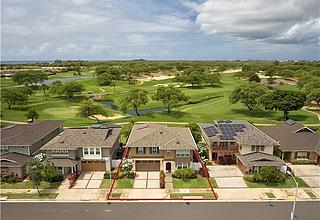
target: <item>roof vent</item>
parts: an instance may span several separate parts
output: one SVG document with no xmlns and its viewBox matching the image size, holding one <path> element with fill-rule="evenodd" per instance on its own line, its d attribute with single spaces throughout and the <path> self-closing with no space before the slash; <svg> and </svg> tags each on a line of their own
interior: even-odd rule
<svg viewBox="0 0 320 220">
<path fill-rule="evenodd" d="M 177 140 L 177 144 L 180 144 L 179 140 L 178 142 Z"/>
<path fill-rule="evenodd" d="M 160 131 L 160 134 L 163 134 L 163 131 Z"/>
</svg>

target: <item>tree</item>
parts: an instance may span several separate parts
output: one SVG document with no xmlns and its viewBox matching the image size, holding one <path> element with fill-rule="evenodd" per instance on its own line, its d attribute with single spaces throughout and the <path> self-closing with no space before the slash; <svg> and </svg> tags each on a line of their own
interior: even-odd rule
<svg viewBox="0 0 320 220">
<path fill-rule="evenodd" d="M 249 77 L 249 81 L 254 82 L 260 83 L 261 81 L 260 76 L 259 78 L 258 74 L 254 73 L 255 74 L 251 74 Z"/>
<path fill-rule="evenodd" d="M 42 178 L 42 174 L 44 166 L 40 157 L 35 157 L 28 161 L 27 164 L 27 171 L 28 177 L 36 188 L 40 196 L 40 194 L 39 187 L 41 183 Z"/>
<path fill-rule="evenodd" d="M 268 89 L 265 87 L 257 83 L 253 82 L 250 82 L 244 85 L 241 85 L 235 88 L 232 92 L 229 97 L 229 102 L 233 104 L 239 102 L 239 101 L 247 107 L 249 111 L 252 111 L 256 109 L 260 106 L 260 98 L 264 95 L 268 93 Z"/>
<path fill-rule="evenodd" d="M 49 87 L 49 92 L 53 94 L 55 94 L 59 96 L 61 96 L 63 93 L 63 85 L 61 81 L 57 80 L 58 81 L 54 81 Z"/>
<path fill-rule="evenodd" d="M 196 143 L 199 143 L 197 142 L 201 141 L 202 137 L 201 139 L 201 132 L 199 127 L 198 124 L 193 122 L 194 123 L 189 123 L 188 126 L 190 129 Z"/>
<path fill-rule="evenodd" d="M 265 72 L 265 75 L 268 76 L 269 76 L 268 81 L 270 83 L 272 83 L 274 79 L 273 76 L 275 76 L 277 74 L 277 70 L 275 66 L 273 66 L 269 67 Z"/>
<path fill-rule="evenodd" d="M 49 86 L 43 83 L 43 84 L 40 85 L 40 88 L 43 92 L 43 94 L 46 101 L 48 97 L 47 91 L 49 88 Z"/>
<path fill-rule="evenodd" d="M 167 87 L 163 86 L 161 86 L 156 89 L 155 93 L 152 98 L 155 100 L 160 101 L 162 102 L 168 113 L 170 113 L 172 109 L 178 106 L 180 102 L 189 100 L 188 99 L 188 97 L 178 89 L 171 85 Z"/>
<path fill-rule="evenodd" d="M 72 81 L 62 84 L 62 93 L 66 95 L 69 98 L 73 98 L 73 97 L 76 93 L 80 94 L 81 92 L 85 90 L 85 88 L 83 84 L 79 82 Z"/>
<path fill-rule="evenodd" d="M 32 122 L 34 119 L 38 119 L 39 117 L 39 115 L 37 111 L 33 109 L 28 109 L 28 110 L 25 115 L 27 118 L 28 119 L 32 119 Z"/>
<path fill-rule="evenodd" d="M 262 102 L 266 110 L 279 110 L 283 111 L 284 115 L 284 120 L 287 120 L 290 111 L 297 110 L 301 109 L 304 105 L 306 101 L 306 97 L 305 94 L 299 91 L 293 91 L 277 90 L 272 93 L 266 95 L 262 98 Z"/>
<path fill-rule="evenodd" d="M 218 73 L 207 73 L 205 78 L 205 82 L 210 84 L 212 86 L 217 86 L 221 84 L 220 78 L 221 78 L 220 74 Z"/>
<path fill-rule="evenodd" d="M 4 100 L 8 105 L 8 109 L 11 109 L 12 106 L 18 104 L 26 104 L 28 100 L 28 96 L 27 95 L 23 90 L 15 88 L 11 89 L 9 89 L 4 91 L 2 95 L 2 96 L 4 99 Z"/>
<path fill-rule="evenodd" d="M 107 115 L 106 110 L 106 109 L 103 105 L 92 100 L 86 100 L 81 102 L 79 113 L 81 117 L 91 117 L 96 119 L 99 124 L 100 122 L 100 121 L 95 115 L 99 114 L 103 115 Z"/>
<path fill-rule="evenodd" d="M 138 110 L 141 105 L 145 105 L 148 101 L 147 93 L 145 90 L 137 89 L 131 89 L 128 94 L 121 102 L 121 108 L 124 112 L 125 111 L 127 110 L 128 106 L 132 106 L 132 107 L 138 116 L 140 115 L 138 111 Z"/>
<path fill-rule="evenodd" d="M 262 182 L 271 183 L 277 183 L 284 182 L 286 178 L 284 173 L 283 173 L 275 168 L 276 167 L 269 166 L 267 167 L 262 167 L 259 174 L 261 177 Z"/>
<path fill-rule="evenodd" d="M 320 88 L 316 88 L 312 89 L 310 93 L 307 95 L 307 99 L 311 102 L 311 101 L 315 101 L 317 104 L 319 108 L 320 104 Z"/>
<path fill-rule="evenodd" d="M 48 79 L 48 75 L 45 73 L 41 71 L 21 71 L 16 73 L 12 76 L 12 80 L 18 84 L 27 86 L 31 85 L 31 87 L 35 88 L 37 85 L 42 83 L 46 80 Z"/>
</svg>

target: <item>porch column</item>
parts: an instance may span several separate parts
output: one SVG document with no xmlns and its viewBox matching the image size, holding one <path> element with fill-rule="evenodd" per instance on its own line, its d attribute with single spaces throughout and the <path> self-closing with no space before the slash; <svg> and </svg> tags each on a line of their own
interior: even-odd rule
<svg viewBox="0 0 320 220">
<path fill-rule="evenodd" d="M 209 161 L 212 161 L 212 152 L 210 147 L 209 150 Z"/>
<path fill-rule="evenodd" d="M 75 167 L 71 166 L 71 171 L 72 175 L 74 172 L 74 168 Z"/>
</svg>

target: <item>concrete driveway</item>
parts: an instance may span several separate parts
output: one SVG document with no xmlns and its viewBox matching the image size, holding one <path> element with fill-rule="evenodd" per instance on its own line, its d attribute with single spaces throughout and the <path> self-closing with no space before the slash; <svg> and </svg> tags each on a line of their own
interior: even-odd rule
<svg viewBox="0 0 320 220">
<path fill-rule="evenodd" d="M 214 165 L 212 166 L 207 166 L 210 177 L 214 178 L 219 188 L 247 188 L 247 184 L 246 186 L 244 179 L 243 181 L 243 175 L 239 168 L 235 165 Z"/>
<path fill-rule="evenodd" d="M 99 189 L 101 183 L 104 178 L 104 172 L 97 171 L 94 171 L 90 172 L 82 172 L 80 175 L 73 188 L 76 189 Z"/>
<path fill-rule="evenodd" d="M 301 178 L 302 179 L 311 187 L 320 187 L 320 166 L 316 165 L 295 165 L 289 164 L 289 166 L 294 172 L 296 176 Z"/>
<path fill-rule="evenodd" d="M 160 176 L 160 172 L 136 172 L 136 176 L 134 180 L 134 184 L 133 188 L 136 189 L 159 189 L 160 187 L 160 180 L 159 182 Z"/>
</svg>

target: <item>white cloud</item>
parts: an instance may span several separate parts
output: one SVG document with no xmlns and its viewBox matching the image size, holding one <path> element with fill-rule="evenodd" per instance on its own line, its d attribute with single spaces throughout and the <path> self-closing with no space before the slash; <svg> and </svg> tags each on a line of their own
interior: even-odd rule
<svg viewBox="0 0 320 220">
<path fill-rule="evenodd" d="M 319 34 L 319 0 L 313 0 L 251 0 L 242 1 L 238 0 L 207 0 L 196 6 L 187 3 L 187 6 L 191 7 L 198 12 L 196 22 L 200 27 L 201 31 L 207 34 L 215 34 L 242 39 L 255 40 L 260 40 L 275 43 L 315 43 Z"/>
</svg>

